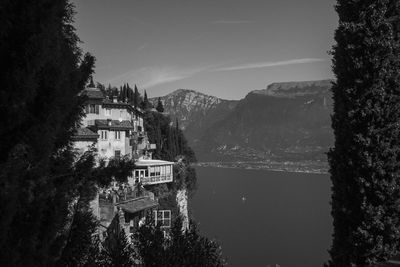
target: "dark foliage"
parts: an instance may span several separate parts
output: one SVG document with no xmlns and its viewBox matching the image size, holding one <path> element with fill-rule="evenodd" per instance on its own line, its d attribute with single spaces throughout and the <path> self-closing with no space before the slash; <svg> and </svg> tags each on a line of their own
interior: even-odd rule
<svg viewBox="0 0 400 267">
<path fill-rule="evenodd" d="M 140 94 L 136 85 L 135 85 L 134 89 L 133 100 L 133 106 L 135 107 L 139 107 L 140 101 L 141 103 L 141 98 Z"/>
<path fill-rule="evenodd" d="M 151 143 L 155 143 L 157 147 L 154 153 L 154 158 L 163 159 L 167 160 L 174 161 L 176 157 L 180 155 L 185 156 L 186 160 L 190 162 L 196 161 L 196 159 L 193 150 L 188 146 L 187 141 L 182 131 L 177 126 L 173 127 L 171 121 L 169 117 L 159 113 L 155 112 L 147 111 L 144 116 L 144 127 L 148 134 L 149 139 Z"/>
<path fill-rule="evenodd" d="M 0 203 L 0 212 L 3 216 L 0 221 L 0 266 L 70 266 L 78 264 L 79 258 L 84 259 L 89 236 L 93 231 L 94 223 L 88 212 L 88 203 L 95 195 L 98 175 L 102 169 L 95 168 L 94 151 L 90 151 L 78 158 L 72 149 L 71 138 L 83 114 L 83 105 L 85 98 L 80 95 L 93 71 L 94 57 L 88 54 L 84 56 L 77 45 L 79 40 L 72 25 L 74 10 L 72 4 L 66 0 L 40 0 L 36 1 L 6 0 L 1 3 L 0 63 L 2 66 L 0 96 L 1 125 L 0 130 Z M 111 179 L 109 170 L 103 165 L 106 174 L 102 176 L 104 180 Z"/>
<path fill-rule="evenodd" d="M 222 257 L 220 246 L 215 242 L 204 237 L 200 236 L 196 226 L 192 222 L 189 230 L 182 232 L 182 221 L 177 219 L 169 233 L 169 237 L 165 238 L 161 229 L 153 224 L 148 219 L 145 225 L 141 227 L 135 235 L 135 241 L 139 256 L 145 266 L 171 266 L 191 267 L 224 266 L 225 263 Z"/>
<path fill-rule="evenodd" d="M 106 264 L 105 266 L 118 267 L 130 267 L 134 264 L 133 258 L 135 254 L 132 245 L 128 242 L 127 238 L 123 229 L 119 229 L 116 236 L 107 237 L 103 244 L 102 249 L 100 253 L 104 255 L 104 257 Z"/>
<path fill-rule="evenodd" d="M 74 208 L 76 210 L 72 214 L 72 223 L 70 233 L 68 237 L 67 244 L 62 252 L 61 256 L 56 265 L 57 266 L 82 266 L 86 264 L 91 258 L 93 247 L 94 242 L 92 237 L 96 234 L 96 230 L 98 225 L 97 219 L 93 216 L 92 212 L 85 207 L 78 207 L 83 204 L 80 200 Z M 96 248 L 96 258 L 98 252 Z"/>
<path fill-rule="evenodd" d="M 140 108 L 144 110 L 147 110 L 152 108 L 152 104 L 149 101 L 147 96 L 147 92 L 145 91 L 144 90 L 144 95 L 143 99 L 140 103 Z"/>
<path fill-rule="evenodd" d="M 164 112 L 164 108 L 160 97 L 159 96 L 156 108 L 157 111 L 161 113 Z"/>
<path fill-rule="evenodd" d="M 333 49 L 333 67 L 337 80 L 333 85 L 334 111 L 332 122 L 335 135 L 335 146 L 329 153 L 330 172 L 333 184 L 332 213 L 334 220 L 333 244 L 330 251 L 331 259 L 328 266 L 366 266 L 386 260 L 399 251 L 400 231 L 400 85 L 400 57 L 399 22 L 398 17 L 400 12 L 399 1 L 393 0 L 358 1 L 338 0 L 336 8 L 339 15 L 339 25 L 335 35 L 336 44 Z"/>
</svg>

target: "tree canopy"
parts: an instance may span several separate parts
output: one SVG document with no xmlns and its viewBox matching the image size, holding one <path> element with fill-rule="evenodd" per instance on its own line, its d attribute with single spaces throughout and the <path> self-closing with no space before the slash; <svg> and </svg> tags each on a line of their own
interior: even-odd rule
<svg viewBox="0 0 400 267">
<path fill-rule="evenodd" d="M 157 111 L 161 113 L 164 112 L 164 107 L 160 97 L 159 96 L 156 108 Z"/>
<path fill-rule="evenodd" d="M 182 231 L 182 221 L 178 218 L 173 225 L 167 237 L 165 237 L 160 227 L 154 225 L 148 217 L 146 222 L 138 231 L 135 235 L 135 246 L 138 251 L 138 255 L 140 259 L 145 266 L 177 266 L 188 267 L 197 266 L 212 267 L 225 266 L 226 264 L 223 258 L 219 244 L 200 235 L 196 226 L 191 222 L 190 230 Z"/>
<path fill-rule="evenodd" d="M 330 172 L 333 185 L 332 206 L 332 213 L 334 220 L 333 244 L 330 252 L 331 258 L 329 266 L 368 266 L 377 262 L 383 262 L 399 251 L 400 233 L 400 86 L 400 57 L 399 22 L 398 17 L 400 13 L 399 1 L 393 0 L 358 1 L 338 0 L 336 8 L 339 16 L 339 26 L 335 34 L 336 44 L 333 49 L 333 69 L 337 79 L 333 85 L 334 111 L 332 122 L 335 135 L 335 145 L 329 153 Z"/>
<path fill-rule="evenodd" d="M 0 130 L 0 195 L 0 211 L 3 215 L 0 221 L 0 266 L 51 266 L 74 262 L 86 251 L 85 244 L 90 245 L 90 236 L 96 226 L 89 209 L 89 203 L 96 193 L 96 187 L 101 177 L 106 184 L 110 179 L 111 170 L 105 165 L 97 167 L 93 149 L 80 156 L 73 151 L 72 138 L 81 120 L 85 97 L 80 95 L 93 72 L 95 58 L 89 54 L 84 55 L 78 45 L 79 39 L 72 24 L 74 13 L 73 5 L 68 0 L 40 0 L 36 1 L 4 0 L 1 5 L 0 63 L 2 66 L 0 96 L 1 125 Z"/>
</svg>

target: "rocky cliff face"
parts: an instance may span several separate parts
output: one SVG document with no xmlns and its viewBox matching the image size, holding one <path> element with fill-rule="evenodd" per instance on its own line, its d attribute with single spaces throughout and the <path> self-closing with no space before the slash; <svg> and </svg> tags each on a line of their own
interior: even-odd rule
<svg viewBox="0 0 400 267">
<path fill-rule="evenodd" d="M 267 86 L 267 88 L 262 90 L 255 90 L 250 93 L 256 94 L 272 96 L 277 97 L 292 98 L 302 96 L 311 95 L 309 96 L 323 94 L 327 92 L 331 86 L 332 80 L 321 80 L 317 81 L 313 81 L 293 82 L 273 83 Z"/>
<path fill-rule="evenodd" d="M 183 89 L 179 89 L 165 96 L 161 97 L 165 110 L 170 115 L 173 120 L 177 118 L 181 129 L 185 130 L 185 134 L 191 144 L 192 143 L 199 138 L 200 138 L 206 129 L 216 122 L 222 119 L 234 109 L 238 101 L 225 100 L 212 96 L 207 95 L 193 90 Z M 157 104 L 158 98 L 150 99 L 154 106 Z"/>
<path fill-rule="evenodd" d="M 200 158 L 210 152 L 222 155 L 230 160 L 262 160 L 269 159 L 296 160 L 326 160 L 325 154 L 333 143 L 333 134 L 331 128 L 330 116 L 332 109 L 332 100 L 330 90 L 330 82 L 309 82 L 274 84 L 270 86 L 265 90 L 252 91 L 242 100 L 238 104 L 233 111 L 217 124 L 212 125 L 205 133 L 194 149 L 200 150 Z"/>
</svg>

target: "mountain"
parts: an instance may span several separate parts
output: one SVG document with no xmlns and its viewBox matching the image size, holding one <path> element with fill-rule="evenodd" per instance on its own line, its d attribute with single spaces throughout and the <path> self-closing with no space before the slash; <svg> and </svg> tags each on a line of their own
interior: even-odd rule
<svg viewBox="0 0 400 267">
<path fill-rule="evenodd" d="M 185 130 L 185 135 L 191 144 L 196 141 L 203 135 L 204 131 L 216 122 L 221 120 L 235 108 L 238 102 L 234 100 L 225 100 L 212 96 L 207 95 L 193 90 L 185 89 L 179 89 L 165 96 L 160 97 L 166 111 L 171 117 L 174 122 L 177 117 L 181 129 Z M 155 107 L 159 97 L 148 99 Z"/>
<path fill-rule="evenodd" d="M 333 143 L 333 134 L 331 128 L 330 115 L 332 111 L 332 100 L 330 91 L 331 80 L 318 81 L 282 83 L 276 83 L 269 85 L 266 89 L 252 91 L 222 120 L 211 126 L 197 143 L 195 149 L 200 150 L 200 155 L 206 155 L 212 152 L 221 155 L 230 160 L 260 160 L 271 159 L 294 160 L 325 160 L 325 153 Z"/>
<path fill-rule="evenodd" d="M 225 100 L 210 96 L 191 90 L 178 90 L 161 98 L 164 104 L 165 109 L 172 117 L 177 118 L 197 156 L 200 161 L 266 161 L 270 160 L 289 161 L 326 161 L 325 154 L 333 144 L 333 134 L 331 127 L 330 115 L 332 111 L 331 80 L 273 83 L 264 89 L 251 91 L 245 98 L 239 101 Z M 153 98 L 151 102 L 156 103 L 157 98 Z"/>
</svg>

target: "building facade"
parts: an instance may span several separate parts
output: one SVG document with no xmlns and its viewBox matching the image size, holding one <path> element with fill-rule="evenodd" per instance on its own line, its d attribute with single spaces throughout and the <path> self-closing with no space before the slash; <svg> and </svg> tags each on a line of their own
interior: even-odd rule
<svg viewBox="0 0 400 267">
<path fill-rule="evenodd" d="M 171 211 L 157 211 L 158 201 L 151 192 L 146 191 L 143 185 L 148 185 L 173 182 L 173 162 L 152 159 L 152 151 L 157 147 L 150 143 L 144 128 L 143 111 L 127 103 L 118 101 L 117 98 L 109 99 L 97 88 L 87 88 L 82 94 L 86 96 L 85 115 L 74 137 L 74 147 L 78 152 L 82 153 L 92 148 L 96 148 L 98 158 L 107 161 L 112 158 L 128 157 L 135 160 L 135 169 L 126 184 L 114 184 L 108 188 L 100 188 L 96 198 L 91 204 L 93 212 L 100 222 L 101 236 L 107 233 L 108 228 L 118 215 L 119 225 L 124 228 L 126 233 L 132 233 L 138 226 L 148 212 L 153 212 L 156 220 L 160 221 L 160 214 L 162 214 L 162 226 L 170 225 L 170 217 L 164 215 Z"/>
</svg>

